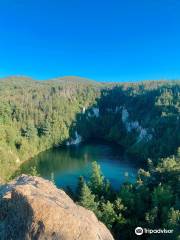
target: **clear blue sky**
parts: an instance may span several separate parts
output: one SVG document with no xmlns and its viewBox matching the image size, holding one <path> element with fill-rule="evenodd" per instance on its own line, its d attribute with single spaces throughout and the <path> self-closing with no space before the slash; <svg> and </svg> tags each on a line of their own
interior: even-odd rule
<svg viewBox="0 0 180 240">
<path fill-rule="evenodd" d="M 60 0 L 0 0 L 0 77 L 11 75 L 27 75 L 39 79 L 46 79 L 61 76 L 81 76 L 101 81 L 130 81 L 152 79 L 180 79 L 180 0 Z"/>
</svg>

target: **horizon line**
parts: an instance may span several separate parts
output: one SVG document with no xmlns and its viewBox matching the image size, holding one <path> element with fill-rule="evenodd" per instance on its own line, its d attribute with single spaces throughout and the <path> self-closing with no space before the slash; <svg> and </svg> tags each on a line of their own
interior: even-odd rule
<svg viewBox="0 0 180 240">
<path fill-rule="evenodd" d="M 34 81 L 50 81 L 61 80 L 71 78 L 84 80 L 93 82 L 102 83 L 131 83 L 148 82 L 152 82 L 156 81 L 158 82 L 175 81 L 179 81 L 180 79 L 180 78 L 169 78 L 151 79 L 129 80 L 121 80 L 117 81 L 97 80 L 82 76 L 70 75 L 61 76 L 53 77 L 45 79 L 39 79 L 29 75 L 14 74 L 16 75 L 12 75 L 0 76 L 0 80 L 3 80 L 11 78 L 25 78 L 30 79 Z"/>
</svg>

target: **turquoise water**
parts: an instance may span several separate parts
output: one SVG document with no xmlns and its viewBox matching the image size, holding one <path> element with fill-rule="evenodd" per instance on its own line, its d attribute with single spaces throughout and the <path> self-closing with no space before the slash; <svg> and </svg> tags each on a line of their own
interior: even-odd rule
<svg viewBox="0 0 180 240">
<path fill-rule="evenodd" d="M 127 180 L 133 182 L 135 181 L 137 175 L 137 171 L 138 167 L 134 164 L 133 159 L 130 159 L 126 156 L 123 153 L 117 146 L 113 146 L 108 144 L 91 143 L 77 146 L 58 149 L 54 149 L 46 151 L 41 153 L 33 159 L 23 164 L 21 168 L 25 172 L 33 166 L 35 166 L 38 173 L 43 177 L 47 179 L 53 179 L 57 187 L 65 188 L 68 186 L 75 190 L 77 182 L 79 176 L 84 176 L 88 181 L 91 171 L 91 163 L 96 160 L 100 165 L 103 173 L 106 178 L 109 179 L 112 185 L 117 190 L 123 182 Z"/>
</svg>

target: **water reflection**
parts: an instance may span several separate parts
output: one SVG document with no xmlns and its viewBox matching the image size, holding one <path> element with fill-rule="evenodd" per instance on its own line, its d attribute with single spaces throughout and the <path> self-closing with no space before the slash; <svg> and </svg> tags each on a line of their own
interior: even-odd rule
<svg viewBox="0 0 180 240">
<path fill-rule="evenodd" d="M 31 168 L 35 166 L 38 173 L 43 177 L 49 179 L 53 179 L 55 183 L 58 187 L 64 187 L 69 186 L 74 189 L 76 186 L 78 177 L 81 175 L 88 179 L 91 169 L 91 165 L 92 161 L 97 161 L 101 166 L 102 171 L 105 176 L 109 179 L 114 188 L 118 189 L 121 183 L 127 180 L 134 182 L 137 174 L 137 166 L 133 164 L 132 159 L 127 158 L 119 148 L 115 146 L 104 144 L 94 143 L 96 144 L 88 144 L 65 148 L 49 150 L 41 153 L 33 159 L 21 165 L 21 172 L 28 173 Z"/>
</svg>

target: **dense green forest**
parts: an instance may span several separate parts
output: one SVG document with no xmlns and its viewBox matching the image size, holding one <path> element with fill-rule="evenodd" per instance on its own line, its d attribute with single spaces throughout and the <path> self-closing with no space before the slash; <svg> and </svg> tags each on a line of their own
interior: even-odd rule
<svg viewBox="0 0 180 240">
<path fill-rule="evenodd" d="M 42 151 L 63 144 L 69 137 L 69 130 L 76 118 L 76 114 L 82 111 L 84 106 L 89 107 L 90 104 L 94 103 L 99 94 L 99 87 L 93 83 L 85 81 L 82 79 L 72 79 L 45 81 L 34 81 L 28 78 L 12 78 L 0 80 L 0 159 L 1 179 L 8 179 L 14 170 L 24 161 L 32 157 Z"/>
<path fill-rule="evenodd" d="M 174 236 L 170 238 L 168 234 L 164 235 L 164 239 L 174 239 L 178 239 L 178 230 L 180 218 L 180 185 L 180 155 L 178 149 L 180 145 L 180 83 L 176 81 L 150 81 L 135 83 L 114 84 L 110 83 L 98 83 L 79 78 L 71 78 L 56 79 L 49 81 L 36 81 L 29 78 L 17 77 L 12 77 L 0 80 L 0 181 L 10 180 L 22 163 L 40 152 L 50 148 L 73 144 L 94 139 L 101 139 L 118 144 L 129 154 L 145 166 L 145 170 L 140 169 L 136 184 L 125 183 L 120 187 L 119 192 L 115 192 L 108 181 L 104 178 L 98 165 L 94 162 L 92 176 L 87 183 L 81 176 L 76 194 L 73 194 L 74 199 L 82 205 L 94 211 L 97 216 L 109 227 L 117 239 L 135 239 L 135 235 L 132 235 L 136 226 L 140 226 L 148 228 L 165 228 L 174 229 Z M 158 239 L 157 236 L 149 236 L 149 239 Z M 31 173 L 36 174 L 35 170 Z"/>
<path fill-rule="evenodd" d="M 147 171 L 140 169 L 136 183 L 132 184 L 128 182 L 125 182 L 118 191 L 114 191 L 108 180 L 104 178 L 99 165 L 95 161 L 92 165 L 92 174 L 89 181 L 87 182 L 81 177 L 79 178 L 79 182 L 76 193 L 71 195 L 79 204 L 93 211 L 98 217 L 112 232 L 116 240 L 117 239 L 137 239 L 134 230 L 137 226 L 148 229 L 168 229 L 173 230 L 173 234 L 163 234 L 163 239 L 161 234 L 152 234 L 152 236 L 147 236 L 147 239 L 161 239 L 165 240 L 176 239 L 180 239 L 179 231 L 180 223 L 180 163 L 179 165 L 180 157 L 180 150 L 176 157 L 163 159 L 155 166 L 150 159 L 148 162 L 148 167 Z"/>
</svg>

